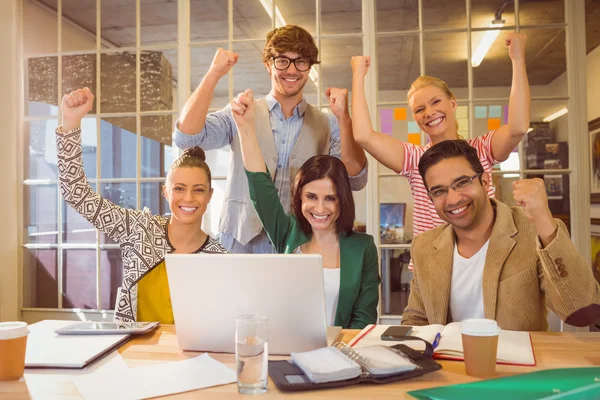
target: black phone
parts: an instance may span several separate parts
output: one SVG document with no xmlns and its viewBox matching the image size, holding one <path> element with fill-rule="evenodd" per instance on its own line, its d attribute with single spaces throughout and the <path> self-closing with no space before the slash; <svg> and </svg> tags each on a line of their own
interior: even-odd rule
<svg viewBox="0 0 600 400">
<path fill-rule="evenodd" d="M 381 340 L 397 340 L 405 336 L 409 335 L 412 330 L 412 326 L 392 326 L 385 330 L 385 332 L 381 336 Z"/>
</svg>

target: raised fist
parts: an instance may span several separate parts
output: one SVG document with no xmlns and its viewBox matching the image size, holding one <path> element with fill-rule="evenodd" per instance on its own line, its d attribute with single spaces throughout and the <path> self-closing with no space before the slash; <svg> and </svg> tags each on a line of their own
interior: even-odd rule
<svg viewBox="0 0 600 400">
<path fill-rule="evenodd" d="M 89 88 L 85 87 L 85 88 L 76 90 L 63 96 L 61 104 L 62 122 L 62 126 L 64 130 L 70 130 L 78 127 L 82 118 L 92 109 L 94 97 Z"/>
</svg>

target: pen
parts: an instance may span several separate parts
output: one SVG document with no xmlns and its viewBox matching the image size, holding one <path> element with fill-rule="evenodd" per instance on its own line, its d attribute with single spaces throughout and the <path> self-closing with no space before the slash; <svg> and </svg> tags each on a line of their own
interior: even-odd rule
<svg viewBox="0 0 600 400">
<path fill-rule="evenodd" d="M 438 332 L 436 335 L 432 344 L 433 348 L 435 349 L 438 345 L 441 338 L 441 334 Z"/>
</svg>

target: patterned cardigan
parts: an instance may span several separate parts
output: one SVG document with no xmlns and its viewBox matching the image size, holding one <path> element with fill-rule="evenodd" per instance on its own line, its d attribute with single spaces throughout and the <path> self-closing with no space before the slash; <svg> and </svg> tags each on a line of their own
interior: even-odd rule
<svg viewBox="0 0 600 400">
<path fill-rule="evenodd" d="M 158 215 L 152 215 L 149 211 L 132 210 L 121 207 L 103 198 L 93 191 L 86 178 L 83 167 L 81 143 L 81 129 L 79 128 L 63 133 L 60 126 L 56 130 L 59 181 L 61 193 L 67 203 L 98 229 L 120 244 L 124 268 L 122 285 L 117 291 L 114 321 L 131 322 L 136 321 L 137 311 L 137 282 L 164 260 L 165 254 L 176 250 L 169 241 L 167 231 L 169 219 Z M 197 252 L 210 253 L 227 253 L 226 249 L 209 236 L 206 242 Z"/>
</svg>

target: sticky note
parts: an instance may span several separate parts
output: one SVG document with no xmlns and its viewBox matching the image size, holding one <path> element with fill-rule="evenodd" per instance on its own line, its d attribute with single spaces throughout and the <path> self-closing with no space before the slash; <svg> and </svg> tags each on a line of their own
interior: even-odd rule
<svg viewBox="0 0 600 400">
<path fill-rule="evenodd" d="M 416 145 L 420 145 L 420 139 L 421 135 L 419 134 L 408 134 L 408 142 Z"/>
<path fill-rule="evenodd" d="M 476 106 L 475 109 L 475 118 L 481 119 L 486 118 L 487 118 L 487 106 Z"/>
<path fill-rule="evenodd" d="M 457 119 L 468 118 L 468 106 L 458 106 L 457 109 L 456 114 Z"/>
<path fill-rule="evenodd" d="M 468 130 L 468 119 L 466 118 L 458 118 L 457 121 L 459 126 L 459 130 L 469 131 Z"/>
<path fill-rule="evenodd" d="M 493 105 L 495 106 L 489 106 L 488 113 L 489 118 L 500 118 L 501 116 L 502 111 L 502 107 L 498 105 Z"/>
<path fill-rule="evenodd" d="M 406 112 L 406 108 L 395 108 L 394 111 L 394 120 L 406 120 L 407 113 Z"/>
<path fill-rule="evenodd" d="M 392 109 L 381 109 L 380 112 L 380 121 L 391 121 L 393 118 L 393 113 Z"/>
<path fill-rule="evenodd" d="M 492 118 L 488 119 L 488 130 L 493 130 L 498 129 L 501 125 L 501 120 L 498 118 Z"/>
<path fill-rule="evenodd" d="M 393 126 L 392 121 L 381 121 L 381 129 L 382 133 L 386 133 L 391 134 L 393 130 Z"/>
<path fill-rule="evenodd" d="M 416 133 L 420 133 L 420 129 L 418 125 L 415 121 L 408 121 L 408 132 L 409 134 Z"/>
</svg>

